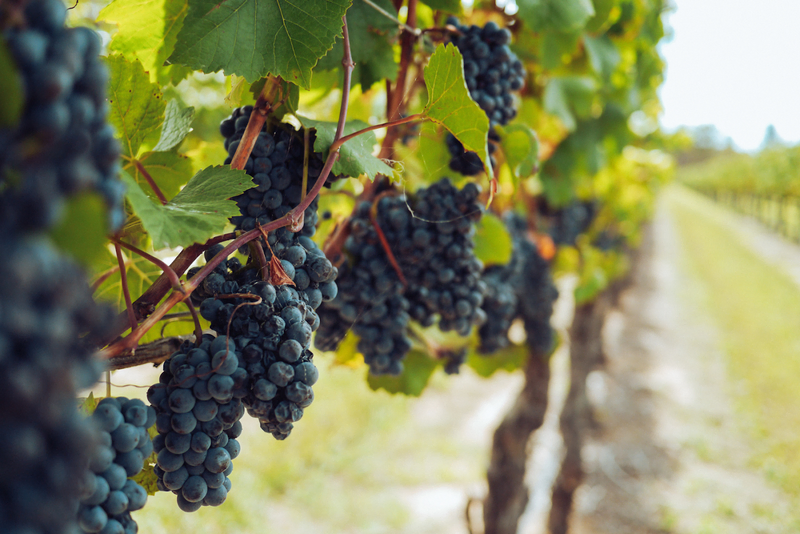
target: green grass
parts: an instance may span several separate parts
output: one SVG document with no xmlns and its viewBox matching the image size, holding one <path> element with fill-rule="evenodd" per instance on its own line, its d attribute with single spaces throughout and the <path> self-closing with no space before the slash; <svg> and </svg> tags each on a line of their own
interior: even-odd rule
<svg viewBox="0 0 800 534">
<path fill-rule="evenodd" d="M 410 518 L 410 511 L 398 500 L 396 489 L 452 482 L 479 482 L 485 477 L 486 451 L 461 443 L 444 428 L 423 428 L 412 419 L 410 409 L 417 400 L 369 390 L 364 377 L 364 370 L 333 366 L 324 356 L 317 356 L 322 378 L 315 387 L 315 400 L 289 438 L 280 442 L 260 430 L 256 421 L 246 416 L 241 439 L 242 453 L 235 461 L 231 478 L 233 487 L 226 502 L 219 508 L 205 508 L 187 515 L 177 508 L 174 495 L 160 493 L 150 498 L 146 507 L 134 515 L 142 532 L 169 532 L 173 534 L 214 534 L 233 532 L 238 534 L 307 533 L 400 533 Z"/>
<path fill-rule="evenodd" d="M 730 226 L 731 213 L 699 195 L 680 187 L 672 187 L 666 194 L 667 202 L 676 222 L 689 266 L 707 289 L 708 309 L 720 330 L 729 376 L 741 421 L 751 436 L 754 463 L 776 484 L 795 498 L 800 497 L 800 370 L 800 289 L 782 271 L 759 258 Z"/>
</svg>

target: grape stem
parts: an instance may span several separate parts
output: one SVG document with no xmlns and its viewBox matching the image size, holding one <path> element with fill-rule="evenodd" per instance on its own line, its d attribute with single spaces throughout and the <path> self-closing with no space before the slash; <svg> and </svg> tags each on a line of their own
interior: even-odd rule
<svg viewBox="0 0 800 534">
<path fill-rule="evenodd" d="M 196 309 L 190 298 L 184 301 L 189 309 L 191 315 L 194 323 L 195 331 L 194 329 L 195 338 L 195 342 L 198 343 L 202 340 L 202 329 Z"/>
<path fill-rule="evenodd" d="M 158 198 L 162 205 L 166 205 L 168 201 L 163 193 L 158 186 L 155 181 L 140 161 L 136 159 L 132 159 L 133 162 L 137 169 L 145 179 L 148 183 L 151 188 Z"/>
<path fill-rule="evenodd" d="M 363 0 L 364 3 L 368 5 L 381 14 L 387 18 L 398 24 L 398 26 L 407 31 L 414 33 L 418 35 L 421 33 L 419 29 L 414 28 L 404 23 L 390 13 L 385 10 L 370 0 Z"/>
<path fill-rule="evenodd" d="M 134 246 L 124 242 L 114 236 L 108 238 L 116 245 L 131 251 L 142 257 L 148 261 L 154 264 L 161 269 L 168 278 L 173 289 L 183 292 L 183 288 L 178 276 L 172 268 L 163 261 L 148 253 L 139 249 Z"/>
<path fill-rule="evenodd" d="M 183 286 L 184 292 L 175 291 L 124 338 L 117 340 L 101 351 L 102 356 L 109 358 L 116 356 L 125 351 L 134 349 L 142 337 L 171 309 L 180 302 L 189 297 L 198 286 L 223 260 L 240 247 L 256 239 L 264 232 L 272 231 L 285 226 L 296 224 L 306 209 L 322 189 L 333 166 L 339 157 L 339 151 L 348 108 L 351 76 L 354 65 L 351 53 L 346 17 L 343 16 L 344 56 L 342 62 L 345 73 L 342 94 L 342 100 L 336 134 L 326 162 L 313 188 L 303 200 L 285 216 L 238 236 L 213 258 L 194 276 Z M 239 162 L 239 168 L 243 168 L 247 160 L 270 107 L 270 102 L 277 98 L 280 87 L 279 78 L 268 78 L 248 123 L 245 136 L 250 129 L 252 140 L 246 143 L 243 137 L 232 162 L 231 167 L 236 163 L 236 157 L 246 150 L 243 162 Z M 185 259 L 182 252 L 172 265 L 180 260 L 181 272 L 189 267 L 199 254 L 213 243 L 230 239 L 229 235 L 225 235 L 227 239 L 211 240 L 204 245 L 192 245 L 184 251 L 197 247 Z M 157 291 L 153 291 L 145 302 L 158 302 L 167 289 L 163 286 Z M 148 294 L 162 278 L 160 277 L 142 297 Z M 187 263 L 188 257 L 194 254 L 194 258 Z M 158 300 L 153 299 L 163 290 Z M 352 138 L 356 134 L 352 134 L 347 138 Z"/>
<path fill-rule="evenodd" d="M 381 228 L 377 220 L 377 207 L 381 198 L 388 195 L 396 194 L 396 191 L 392 190 L 386 190 L 377 196 L 374 201 L 373 205 L 370 210 L 370 219 L 389 261 L 396 273 L 403 286 L 407 288 L 408 284 L 406 279 Z"/>
<path fill-rule="evenodd" d="M 165 295 L 172 285 L 166 271 L 132 304 L 138 321 L 150 314 Z M 213 238 L 202 244 L 195 244 L 182 250 L 176 259 L 170 264 L 170 268 L 180 277 L 204 251 L 216 244 L 236 238 L 235 233 L 228 233 Z M 126 315 L 124 311 L 118 315 L 113 328 L 109 335 L 102 339 L 98 345 L 103 346 L 112 342 L 128 328 Z"/>
<path fill-rule="evenodd" d="M 340 157 L 340 152 L 349 104 L 349 96 L 351 85 L 352 72 L 355 66 L 352 57 L 347 21 L 343 15 L 343 55 L 342 64 L 344 73 L 343 80 L 342 97 L 337 127 L 332 145 L 329 149 L 329 153 L 324 166 L 312 189 L 299 205 L 292 209 L 288 215 L 292 222 L 292 226 L 296 226 L 307 208 L 320 192 L 327 180 L 333 166 Z M 365 129 L 356 133 L 364 133 L 370 129 Z M 356 135 L 351 133 L 348 139 Z"/>
<path fill-rule="evenodd" d="M 129 324 L 132 331 L 136 328 L 137 322 L 135 314 L 133 310 L 131 298 L 127 280 L 127 273 L 120 245 L 115 242 L 115 250 L 120 272 L 122 290 L 124 297 Z"/>
<path fill-rule="evenodd" d="M 279 99 L 281 91 L 281 77 L 268 76 L 251 114 L 241 140 L 233 157 L 230 165 L 231 169 L 242 170 L 246 164 L 251 154 L 253 148 L 266 120 L 267 115 L 272 111 L 272 103 Z"/>
<path fill-rule="evenodd" d="M 401 38 L 401 54 L 399 72 L 393 89 L 387 84 L 387 108 L 386 113 L 388 121 L 393 121 L 401 117 L 405 109 L 406 99 L 405 89 L 408 71 L 413 55 L 413 47 L 418 35 L 416 30 L 417 20 L 417 0 L 408 0 L 406 23 Z M 397 136 L 393 130 L 389 129 L 383 141 L 381 149 L 381 158 L 393 159 L 393 147 Z M 411 30 L 405 30 L 406 26 Z"/>
</svg>

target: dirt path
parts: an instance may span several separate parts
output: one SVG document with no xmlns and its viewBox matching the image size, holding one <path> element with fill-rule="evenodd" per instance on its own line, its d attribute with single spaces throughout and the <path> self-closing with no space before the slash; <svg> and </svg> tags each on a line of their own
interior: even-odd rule
<svg viewBox="0 0 800 534">
<path fill-rule="evenodd" d="M 608 317 L 604 333 L 608 365 L 589 376 L 588 387 L 597 422 L 583 451 L 587 477 L 577 496 L 572 531 L 577 534 L 602 533 L 714 533 L 783 532 L 789 502 L 758 473 L 748 467 L 748 451 L 738 427 L 726 384 L 724 363 L 714 329 L 702 307 L 702 288 L 685 273 L 678 235 L 662 202 L 646 245 L 647 251 L 635 275 L 634 285 L 623 295 L 620 308 Z M 769 244 L 776 262 L 790 256 L 771 240 Z M 742 238 L 764 243 L 755 237 L 760 229 L 750 225 Z"/>
</svg>

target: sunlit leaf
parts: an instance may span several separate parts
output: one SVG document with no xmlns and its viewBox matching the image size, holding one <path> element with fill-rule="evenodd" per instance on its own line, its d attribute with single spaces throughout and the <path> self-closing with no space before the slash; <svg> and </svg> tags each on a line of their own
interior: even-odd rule
<svg viewBox="0 0 800 534">
<path fill-rule="evenodd" d="M 431 358 L 426 354 L 416 350 L 411 350 L 403 361 L 404 370 L 401 375 L 397 376 L 386 375 L 376 376 L 369 374 L 367 381 L 370 387 L 374 390 L 383 389 L 392 394 L 400 393 L 411 396 L 420 396 L 424 390 L 437 366 L 437 361 Z"/>
<path fill-rule="evenodd" d="M 168 79 L 174 81 L 182 79 L 188 72 L 185 68 L 176 66 L 165 66 L 164 62 L 171 54 L 188 10 L 188 0 L 114 0 L 99 13 L 98 20 L 111 23 L 116 23 L 119 29 L 114 35 L 109 46 L 110 51 L 138 58 L 146 70 L 151 73 L 151 79 L 157 79 L 162 83 Z M 183 72 L 179 72 L 169 72 L 178 70 Z"/>
<path fill-rule="evenodd" d="M 252 180 L 242 171 L 233 170 L 226 166 L 208 168 L 195 175 L 183 189 L 165 206 L 153 202 L 126 172 L 121 175 L 128 188 L 127 198 L 146 231 L 150 235 L 155 248 L 188 246 L 196 242 L 204 242 L 209 238 L 222 232 L 230 217 L 239 213 L 236 203 L 228 199 L 254 186 Z"/>
<path fill-rule="evenodd" d="M 129 160 L 123 162 L 123 169 L 129 173 L 140 185 L 146 194 L 154 200 L 157 200 L 157 196 L 152 190 L 135 162 L 138 162 L 153 179 L 167 199 L 174 197 L 193 175 L 192 160 L 173 151 L 168 152 L 145 152 L 133 161 Z"/>
<path fill-rule="evenodd" d="M 185 138 L 191 130 L 191 124 L 194 117 L 195 111 L 193 107 L 187 107 L 183 108 L 177 100 L 171 100 L 167 105 L 165 113 L 165 117 L 161 132 L 161 136 L 153 151 L 160 152 L 168 151 L 178 146 Z"/>
<path fill-rule="evenodd" d="M 512 345 L 489 355 L 480 355 L 471 350 L 467 357 L 466 364 L 471 368 L 480 376 L 486 378 L 490 377 L 496 372 L 500 370 L 511 372 L 521 368 L 525 363 L 529 353 L 528 346 L 524 345 Z"/>
<path fill-rule="evenodd" d="M 394 53 L 392 43 L 398 31 L 398 24 L 362 0 L 353 0 L 353 4 L 347 11 L 348 32 L 351 45 L 351 53 L 355 66 L 353 73 L 354 83 L 360 83 L 364 91 L 368 90 L 373 84 L 383 79 L 395 80 L 399 68 Z M 340 69 L 343 55 L 342 38 L 337 38 L 333 49 L 318 62 L 317 69 Z M 397 15 L 391 0 L 373 0 L 373 3 L 388 13 Z"/>
<path fill-rule="evenodd" d="M 492 175 L 487 145 L 489 125 L 489 119 L 480 107 L 471 98 L 464 79 L 462 56 L 458 49 L 452 44 L 438 46 L 424 70 L 424 77 L 428 92 L 428 101 L 423 113 L 428 118 L 444 126 L 461 142 L 465 149 L 477 153 L 486 166 L 488 175 Z"/>
<path fill-rule="evenodd" d="M 485 213 L 477 224 L 475 239 L 475 247 L 474 251 L 477 258 L 481 260 L 486 266 L 492 265 L 505 264 L 509 262 L 511 257 L 513 245 L 511 237 L 502 221 L 495 215 L 491 213 Z"/>
<path fill-rule="evenodd" d="M 377 140 L 373 132 L 367 132 L 348 141 L 341 147 L 339 160 L 333 165 L 332 173 L 355 177 L 365 174 L 371 179 L 380 174 L 387 176 L 394 176 L 394 170 L 381 160 L 371 154 L 376 151 Z M 326 153 L 333 142 L 337 125 L 333 122 L 316 121 L 303 117 L 299 117 L 304 126 L 316 129 L 316 140 L 314 144 L 314 152 Z M 344 129 L 344 135 L 350 134 L 369 126 L 361 121 L 348 121 Z"/>
<path fill-rule="evenodd" d="M 595 13 L 591 0 L 517 0 L 517 5 L 519 9 L 518 15 L 534 32 L 553 30 L 568 32 L 581 29 Z"/>
<path fill-rule="evenodd" d="M 136 156 L 143 141 L 159 129 L 164 120 L 166 103 L 158 86 L 151 82 L 141 63 L 137 60 L 130 61 L 119 54 L 107 57 L 111 78 L 108 89 L 109 114 L 107 119 L 114 126 L 121 141 L 124 155 L 130 157 Z"/>
<path fill-rule="evenodd" d="M 310 86 L 312 68 L 320 57 L 324 56 L 333 45 L 335 37 L 341 35 L 342 18 L 351 0 L 304 0 L 300 2 L 288 0 L 189 0 L 189 12 L 186 18 L 169 61 L 206 72 L 224 71 L 226 75 L 237 74 L 252 82 L 268 74 L 280 76 L 305 88 Z"/>
</svg>

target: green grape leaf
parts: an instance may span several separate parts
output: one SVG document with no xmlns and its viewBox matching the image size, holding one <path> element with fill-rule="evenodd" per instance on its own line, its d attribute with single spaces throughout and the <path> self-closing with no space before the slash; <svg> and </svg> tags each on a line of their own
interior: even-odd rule
<svg viewBox="0 0 800 534">
<path fill-rule="evenodd" d="M 130 478 L 144 488 L 149 496 L 153 496 L 159 491 L 157 485 L 157 476 L 154 472 L 154 467 L 156 464 L 157 455 L 154 451 L 149 457 L 145 459 L 142 471 Z"/>
<path fill-rule="evenodd" d="M 457 15 L 462 12 L 461 0 L 420 0 L 421 3 L 426 5 L 433 9 Z"/>
<path fill-rule="evenodd" d="M 113 249 L 105 248 L 105 253 L 102 259 L 102 264 L 95 271 L 101 275 L 112 272 L 99 286 L 95 292 L 94 298 L 108 303 L 123 311 L 126 306 L 120 278 L 118 271 L 118 262 Z M 162 273 L 161 269 L 143 258 L 123 249 L 122 253 L 127 269 L 127 280 L 131 298 L 134 300 L 141 296 L 156 280 Z"/>
<path fill-rule="evenodd" d="M 463 145 L 466 150 L 476 152 L 484 163 L 488 176 L 492 174 L 487 144 L 488 140 L 489 120 L 485 113 L 471 98 L 464 79 L 462 55 L 453 44 L 439 44 L 424 70 L 424 78 L 428 92 L 428 102 L 423 112 L 424 116 L 448 129 Z"/>
<path fill-rule="evenodd" d="M 579 31 L 566 33 L 555 31 L 548 31 L 541 34 L 541 60 L 542 64 L 546 69 L 553 70 L 557 69 L 563 64 L 570 61 L 571 57 L 577 52 L 580 39 L 582 35 Z"/>
<path fill-rule="evenodd" d="M 124 156 L 135 158 L 143 141 L 159 129 L 163 122 L 166 104 L 158 85 L 151 82 L 141 63 L 137 60 L 129 61 L 120 55 L 111 55 L 107 59 L 111 77 L 108 89 L 109 114 L 108 119 L 115 129 L 122 142 L 122 151 Z"/>
<path fill-rule="evenodd" d="M 79 399 L 80 403 L 79 407 L 79 411 L 83 412 L 86 416 L 90 416 L 96 409 L 98 400 L 94 398 L 93 392 L 90 392 L 87 398 Z"/>
<path fill-rule="evenodd" d="M 334 360 L 337 364 L 350 366 L 353 367 L 359 367 L 363 365 L 363 356 L 358 352 L 357 347 L 359 339 L 350 329 L 345 335 L 344 339 L 340 343 L 334 354 Z"/>
<path fill-rule="evenodd" d="M 189 107 L 183 108 L 177 100 L 172 100 L 167 103 L 164 122 L 162 126 L 160 139 L 153 149 L 156 152 L 165 152 L 177 147 L 183 141 L 190 131 L 195 112 L 194 107 Z"/>
<path fill-rule="evenodd" d="M 536 132 L 526 125 L 519 123 L 515 123 L 507 126 L 497 128 L 498 133 L 501 137 L 502 150 L 510 169 L 517 180 L 524 179 L 537 173 L 539 169 L 539 141 Z"/>
<path fill-rule="evenodd" d="M 65 207 L 64 214 L 57 224 L 50 232 L 50 236 L 57 247 L 71 256 L 84 265 L 91 268 L 102 262 L 107 239 L 106 235 L 107 227 L 107 205 L 99 194 L 91 192 L 84 192 L 69 198 Z"/>
<path fill-rule="evenodd" d="M 508 372 L 512 372 L 522 367 L 526 362 L 529 352 L 528 347 L 524 344 L 520 345 L 513 345 L 495 352 L 490 355 L 480 355 L 474 351 L 470 351 L 467 356 L 466 365 L 473 369 L 478 375 L 484 378 L 488 378 L 498 371 L 503 370 Z"/>
<path fill-rule="evenodd" d="M 378 142 L 373 132 L 367 132 L 354 138 L 342 145 L 339 159 L 331 169 L 334 174 L 343 174 L 347 176 L 357 177 L 365 173 L 372 181 L 378 173 L 391 178 L 395 173 L 394 169 L 372 154 L 375 150 Z M 326 154 L 334 139 L 337 124 L 333 122 L 317 121 L 298 116 L 304 127 L 314 128 L 316 132 L 316 139 L 313 151 Z M 348 135 L 367 127 L 366 123 L 359 121 L 350 121 L 345 124 L 344 135 Z"/>
<path fill-rule="evenodd" d="M 398 24 L 362 0 L 354 0 L 353 4 L 347 12 L 348 32 L 351 45 L 351 53 L 355 66 L 352 79 L 359 81 L 364 92 L 375 83 L 383 79 L 395 80 L 398 68 L 393 49 L 392 42 L 398 31 Z M 326 70 L 338 69 L 342 67 L 343 47 L 342 38 L 337 38 L 334 47 L 319 62 L 316 68 Z M 391 0 L 373 0 L 373 3 L 385 11 L 396 16 L 396 12 Z"/>
<path fill-rule="evenodd" d="M 342 18 L 351 0 L 304 0 L 300 2 L 285 0 L 189 0 L 189 11 L 169 61 L 205 72 L 224 71 L 226 75 L 237 74 L 252 82 L 268 74 L 279 76 L 308 89 L 310 85 L 312 67 L 332 46 L 336 37 L 341 35 Z"/>
<path fill-rule="evenodd" d="M 620 2 L 620 0 L 593 0 L 593 5 L 595 13 L 585 26 L 585 30 L 593 34 L 601 33 L 610 26 L 613 22 L 614 17 L 612 15 Z"/>
<path fill-rule="evenodd" d="M 400 393 L 411 396 L 420 396 L 424 390 L 437 366 L 438 362 L 419 350 L 411 350 L 403 361 L 404 371 L 398 376 L 384 375 L 378 376 L 368 375 L 367 381 L 370 388 L 374 390 L 383 389 L 392 394 Z"/>
<path fill-rule="evenodd" d="M 0 94 L 3 95 L 2 102 L 0 106 L 0 127 L 6 127 L 8 128 L 16 126 L 22 115 L 24 108 L 24 94 L 23 90 L 22 79 L 17 69 L 12 56 L 4 40 L 0 40 Z"/>
<path fill-rule="evenodd" d="M 126 196 L 136 214 L 140 219 L 144 228 L 150 236 L 155 248 L 172 248 L 205 241 L 209 238 L 222 232 L 228 222 L 228 218 L 239 213 L 236 203 L 227 199 L 240 194 L 255 185 L 244 171 L 232 170 L 227 166 L 207 167 L 194 176 L 187 184 L 168 204 L 163 206 L 155 203 L 145 194 L 133 178 L 123 171 L 122 178 L 128 188 Z"/>
<path fill-rule="evenodd" d="M 476 225 L 475 246 L 474 250 L 476 257 L 482 261 L 486 266 L 495 265 L 500 265 L 508 263 L 511 258 L 513 245 L 511 236 L 502 221 L 495 215 L 491 213 L 485 213 Z"/>
<path fill-rule="evenodd" d="M 145 70 L 151 73 L 151 78 L 164 82 L 171 78 L 183 79 L 189 70 L 163 65 L 172 52 L 188 10 L 188 0 L 115 0 L 101 10 L 97 18 L 100 21 L 117 24 L 118 30 L 114 35 L 109 46 L 110 52 L 117 52 L 127 56 L 139 58 Z M 177 76 L 170 76 L 177 74 L 176 70 L 183 71 Z"/>
<path fill-rule="evenodd" d="M 152 190 L 136 164 L 137 161 L 153 179 L 167 199 L 174 197 L 193 175 L 192 160 L 174 151 L 169 152 L 146 152 L 134 160 L 125 160 L 123 169 L 129 173 L 142 188 L 145 193 L 154 201 L 158 201 L 158 197 Z"/>
<path fill-rule="evenodd" d="M 593 78 L 577 76 L 552 77 L 546 86 L 543 99 L 544 109 L 549 113 L 558 116 L 569 131 L 574 131 L 577 126 L 577 118 L 585 118 L 590 116 L 596 84 Z"/>
<path fill-rule="evenodd" d="M 228 107 L 233 108 L 240 106 L 244 100 L 248 84 L 247 80 L 243 77 L 235 75 L 231 75 L 229 79 L 230 81 L 230 89 L 224 98 L 224 102 Z M 254 86 L 260 83 L 262 88 L 263 86 L 264 78 L 252 84 Z"/>
<path fill-rule="evenodd" d="M 621 57 L 619 52 L 614 44 L 608 36 L 592 37 L 587 34 L 584 38 L 584 43 L 592 68 L 601 76 L 605 79 L 609 79 L 621 61 Z"/>
<path fill-rule="evenodd" d="M 570 32 L 582 29 L 595 13 L 591 0 L 517 0 L 519 18 L 534 31 L 538 32 L 552 30 Z"/>
</svg>

